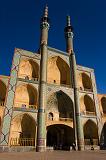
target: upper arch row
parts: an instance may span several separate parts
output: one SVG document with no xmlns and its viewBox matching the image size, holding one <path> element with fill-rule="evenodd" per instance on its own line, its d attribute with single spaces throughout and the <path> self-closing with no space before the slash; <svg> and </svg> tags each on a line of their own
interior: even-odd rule
<svg viewBox="0 0 106 160">
<path fill-rule="evenodd" d="M 47 73 L 47 83 L 53 84 L 64 85 L 72 86 L 71 81 L 71 72 L 69 64 L 62 58 L 59 56 L 53 56 L 48 58 Z M 35 61 L 27 59 L 21 59 L 20 61 L 18 75 L 19 78 L 22 78 L 31 80 L 31 79 L 39 81 L 37 80 L 39 80 L 40 68 L 39 64 Z M 90 76 L 86 73 L 82 72 L 80 75 L 79 72 L 77 77 L 78 81 L 78 85 L 80 89 L 88 90 L 92 91 L 92 80 Z"/>
</svg>

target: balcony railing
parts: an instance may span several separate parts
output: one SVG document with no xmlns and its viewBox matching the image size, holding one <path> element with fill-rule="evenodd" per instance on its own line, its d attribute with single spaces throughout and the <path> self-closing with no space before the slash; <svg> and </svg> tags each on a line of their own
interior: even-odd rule
<svg viewBox="0 0 106 160">
<path fill-rule="evenodd" d="M 14 105 L 15 108 L 28 109 L 34 109 L 32 110 L 37 109 L 37 105 L 29 105 L 23 104 L 15 103 L 15 107 Z"/>
<path fill-rule="evenodd" d="M 48 84 L 54 85 L 61 86 L 69 88 L 71 88 L 71 85 L 66 83 L 67 82 L 62 82 L 54 80 L 54 82 L 52 78 L 51 80 L 50 77 L 47 81 Z"/>
<path fill-rule="evenodd" d="M 10 146 L 35 146 L 35 139 L 33 138 L 11 138 L 10 142 Z"/>
<path fill-rule="evenodd" d="M 74 120 L 71 118 L 60 118 L 57 120 L 56 120 L 53 118 L 48 118 L 48 121 L 57 121 L 70 122 Z"/>
<path fill-rule="evenodd" d="M 74 120 L 71 118 L 59 118 L 60 121 L 70 121 L 70 122 Z"/>
<path fill-rule="evenodd" d="M 91 87 L 90 89 L 81 87 L 80 86 L 80 90 L 89 92 L 93 92 L 93 89 Z"/>
<path fill-rule="evenodd" d="M 97 114 L 95 112 L 83 111 L 82 114 L 85 115 L 91 116 L 95 116 Z"/>
<path fill-rule="evenodd" d="M 18 78 L 20 78 L 31 81 L 39 81 L 39 78 L 37 77 L 32 77 L 22 74 L 18 76 L 20 77 Z"/>
<path fill-rule="evenodd" d="M 37 105 L 28 105 L 28 108 L 31 109 L 37 109 Z"/>
</svg>

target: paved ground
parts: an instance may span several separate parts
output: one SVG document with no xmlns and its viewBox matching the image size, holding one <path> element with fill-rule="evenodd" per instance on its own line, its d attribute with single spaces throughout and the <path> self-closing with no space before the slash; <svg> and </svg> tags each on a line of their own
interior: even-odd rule
<svg viewBox="0 0 106 160">
<path fill-rule="evenodd" d="M 25 152 L 9 153 L 0 153 L 0 160 L 106 160 L 106 150 L 104 151 L 88 151 L 84 152 L 86 151 L 80 152 L 82 151 L 78 152 L 74 151 L 70 152 L 64 151 L 51 151 L 43 153 L 33 152 Z"/>
</svg>

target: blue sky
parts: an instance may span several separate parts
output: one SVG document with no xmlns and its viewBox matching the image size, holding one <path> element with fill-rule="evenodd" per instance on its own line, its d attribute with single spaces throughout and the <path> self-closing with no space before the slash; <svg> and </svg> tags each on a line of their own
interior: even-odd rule
<svg viewBox="0 0 106 160">
<path fill-rule="evenodd" d="M 77 64 L 96 69 L 95 70 L 96 79 L 98 91 L 100 93 L 106 93 L 106 70 L 105 72 L 106 66 L 106 1 L 104 0 L 47 0 L 6 0 L 1 0 L 0 3 L 0 74 L 9 75 L 15 46 L 16 47 L 36 52 L 39 47 L 40 27 L 40 19 L 45 5 L 47 2 L 49 9 L 50 26 L 49 35 L 49 40 L 48 42 L 49 46 L 65 51 L 65 46 L 64 29 L 66 22 L 66 16 L 69 15 L 71 16 L 71 22 L 74 29 L 74 50 L 76 54 Z"/>
</svg>

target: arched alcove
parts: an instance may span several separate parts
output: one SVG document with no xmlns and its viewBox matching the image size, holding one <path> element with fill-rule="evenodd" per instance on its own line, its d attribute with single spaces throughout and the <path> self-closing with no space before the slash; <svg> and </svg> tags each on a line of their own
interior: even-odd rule
<svg viewBox="0 0 106 160">
<path fill-rule="evenodd" d="M 95 112 L 95 107 L 93 99 L 88 95 L 85 95 L 84 98 L 84 104 L 87 112 Z"/>
<path fill-rule="evenodd" d="M 53 113 L 51 111 L 48 115 L 48 119 L 50 120 L 53 120 Z"/>
<path fill-rule="evenodd" d="M 66 85 L 70 85 L 70 70 L 68 65 L 63 59 L 58 56 L 50 58 L 48 60 L 47 77 L 47 82 L 49 83 L 53 83 Z"/>
<path fill-rule="evenodd" d="M 83 88 L 86 90 L 90 90 L 91 92 L 92 88 L 92 80 L 91 79 L 86 73 L 82 73 L 82 80 Z"/>
<path fill-rule="evenodd" d="M 84 125 L 83 129 L 85 142 L 85 145 L 94 145 L 92 144 L 97 145 L 98 145 L 98 128 L 96 124 L 94 124 L 96 123 L 91 120 L 88 120 Z"/>
<path fill-rule="evenodd" d="M 101 149 L 106 149 L 106 122 L 105 122 L 102 129 L 101 136 Z"/>
<path fill-rule="evenodd" d="M 0 106 L 4 106 L 5 96 L 6 98 L 6 86 L 3 81 L 0 80 Z"/>
<path fill-rule="evenodd" d="M 35 121 L 30 115 L 25 113 L 25 114 L 18 115 L 13 119 L 11 123 L 12 125 L 11 124 L 10 139 L 10 145 L 14 145 L 27 146 L 34 146 L 35 144 L 35 139 L 36 129 L 36 125 Z"/>
<path fill-rule="evenodd" d="M 71 147 L 74 142 L 74 132 L 73 128 L 70 127 L 65 125 L 59 124 L 55 124 L 57 125 L 51 125 L 47 127 L 47 146 L 52 147 L 56 150 L 58 149 L 61 150 L 70 150 L 70 145 Z"/>
<path fill-rule="evenodd" d="M 29 79 L 38 80 L 39 76 L 39 66 L 35 61 L 26 59 L 22 59 L 20 63 L 19 68 L 18 77 L 20 78 L 24 78 Z"/>
<path fill-rule="evenodd" d="M 104 114 L 106 114 L 106 97 L 102 97 L 101 100 L 102 109 Z"/>
<path fill-rule="evenodd" d="M 37 105 L 37 90 L 35 88 L 28 84 L 29 85 L 23 85 L 17 86 L 15 94 L 14 105 L 14 107 L 19 107 L 20 108 L 21 107 L 26 108 L 30 108 L 35 109 Z"/>
<path fill-rule="evenodd" d="M 54 119 L 56 118 L 57 120 L 56 116 L 57 117 L 61 118 L 59 119 L 62 120 L 62 118 L 66 120 L 69 118 L 69 119 L 73 119 L 73 103 L 70 97 L 64 93 L 64 92 L 60 90 L 61 91 L 58 91 L 54 93 L 48 98 L 47 103 L 47 113 L 53 112 L 52 113 L 54 114 Z"/>
</svg>

